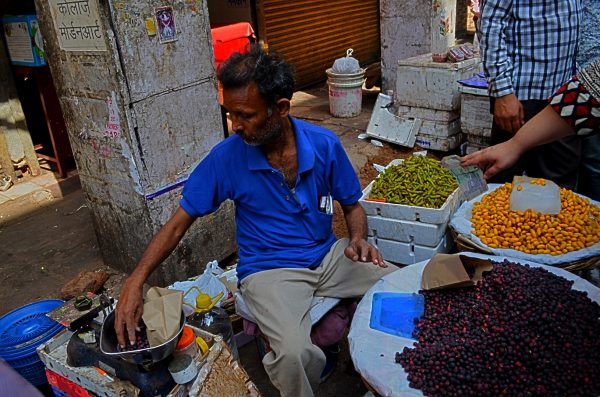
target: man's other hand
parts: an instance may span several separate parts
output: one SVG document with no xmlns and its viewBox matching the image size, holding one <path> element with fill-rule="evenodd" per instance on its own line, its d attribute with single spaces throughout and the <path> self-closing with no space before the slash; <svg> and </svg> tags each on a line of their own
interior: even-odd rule
<svg viewBox="0 0 600 397">
<path fill-rule="evenodd" d="M 381 254 L 378 249 L 369 243 L 364 239 L 354 241 L 350 241 L 344 252 L 347 257 L 352 260 L 356 262 L 371 262 L 374 264 L 383 268 L 387 268 L 388 266 L 383 259 Z"/>
<path fill-rule="evenodd" d="M 514 94 L 509 94 L 505 96 L 496 98 L 494 108 L 494 120 L 502 129 L 513 134 L 517 132 L 524 123 L 524 113 L 522 105 Z"/>
<path fill-rule="evenodd" d="M 122 288 L 115 312 L 115 330 L 118 342 L 121 347 L 125 347 L 127 342 L 125 339 L 125 331 L 127 331 L 128 341 L 133 346 L 136 341 L 136 331 L 143 312 L 143 302 L 142 295 L 143 289 L 142 284 L 135 283 L 131 278 L 127 279 Z"/>
</svg>

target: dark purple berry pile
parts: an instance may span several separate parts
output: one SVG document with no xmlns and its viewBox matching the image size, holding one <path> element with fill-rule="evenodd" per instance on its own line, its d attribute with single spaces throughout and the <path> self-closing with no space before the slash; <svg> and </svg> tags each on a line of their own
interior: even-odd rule
<svg viewBox="0 0 600 397">
<path fill-rule="evenodd" d="M 150 346 L 147 335 L 146 325 L 142 322 L 140 322 L 139 330 L 136 330 L 136 341 L 134 345 L 129 344 L 124 347 L 117 345 L 117 350 L 120 352 L 125 352 L 143 349 L 149 348 Z M 128 337 L 127 330 L 125 330 L 125 338 L 128 342 Z"/>
<path fill-rule="evenodd" d="M 418 341 L 413 348 L 406 348 L 400 353 L 396 353 L 396 362 L 401 364 L 407 373 L 410 386 L 420 390 L 427 396 L 600 396 L 600 306 L 589 299 L 585 293 L 571 290 L 572 282 L 541 269 L 506 262 L 495 265 L 474 288 L 453 289 L 434 291 L 421 291 L 425 296 L 425 312 L 413 335 Z"/>
</svg>

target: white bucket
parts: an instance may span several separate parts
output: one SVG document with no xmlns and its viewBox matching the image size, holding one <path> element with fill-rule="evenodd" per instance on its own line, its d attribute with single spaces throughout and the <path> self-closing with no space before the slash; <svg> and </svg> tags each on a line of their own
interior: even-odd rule
<svg viewBox="0 0 600 397">
<path fill-rule="evenodd" d="M 329 96 L 329 103 L 330 113 L 335 117 L 346 118 L 358 116 L 361 112 L 362 104 L 362 86 L 365 80 L 364 75 L 366 71 L 362 68 L 360 72 L 349 74 L 343 74 L 333 73 L 330 68 L 326 70 L 328 76 Z"/>
</svg>

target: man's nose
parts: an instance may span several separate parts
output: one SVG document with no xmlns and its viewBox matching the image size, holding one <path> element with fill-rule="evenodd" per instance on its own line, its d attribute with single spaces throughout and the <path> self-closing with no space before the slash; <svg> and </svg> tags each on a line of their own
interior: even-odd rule
<svg viewBox="0 0 600 397">
<path fill-rule="evenodd" d="M 238 132 L 243 131 L 243 127 L 241 123 L 234 121 L 232 121 L 232 127 L 233 131 Z"/>
<path fill-rule="evenodd" d="M 243 130 L 243 127 L 238 118 L 232 117 L 231 119 L 233 132 L 234 131 L 237 132 Z"/>
<path fill-rule="evenodd" d="M 229 121 L 231 130 L 234 132 L 240 131 L 243 129 L 240 122 L 239 123 L 239 119 L 230 113 L 229 114 L 228 112 L 227 117 Z"/>
</svg>

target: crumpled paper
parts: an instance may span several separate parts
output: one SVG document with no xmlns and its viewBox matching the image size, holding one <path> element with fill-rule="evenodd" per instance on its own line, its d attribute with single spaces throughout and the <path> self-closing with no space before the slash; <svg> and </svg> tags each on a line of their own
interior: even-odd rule
<svg viewBox="0 0 600 397">
<path fill-rule="evenodd" d="M 144 304 L 142 317 L 147 329 L 147 335 L 150 346 L 153 347 L 161 345 L 174 337 L 181 327 L 181 323 L 183 294 L 181 291 L 171 290 L 166 288 L 152 287 L 147 292 Z"/>
</svg>

